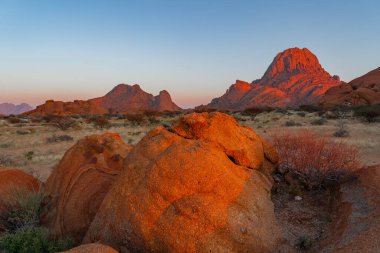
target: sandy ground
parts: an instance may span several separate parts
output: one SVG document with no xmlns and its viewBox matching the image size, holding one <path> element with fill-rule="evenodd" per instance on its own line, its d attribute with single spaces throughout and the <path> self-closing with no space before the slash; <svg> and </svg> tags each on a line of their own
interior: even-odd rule
<svg viewBox="0 0 380 253">
<path fill-rule="evenodd" d="M 96 128 L 91 124 L 86 123 L 84 119 L 77 119 L 80 127 L 64 131 L 61 130 L 56 127 L 46 123 L 34 123 L 12 124 L 5 120 L 0 120 L 0 165 L 15 167 L 20 168 L 37 176 L 44 181 L 50 174 L 54 167 L 59 161 L 67 150 L 76 143 L 76 141 L 88 135 L 95 134 L 99 134 L 103 132 L 115 132 L 119 134 L 126 143 L 135 144 L 150 130 L 160 124 L 168 124 L 176 118 L 164 117 L 158 117 L 159 123 L 154 124 L 147 122 L 142 125 L 134 125 L 125 120 L 115 118 L 111 120 L 113 126 L 111 128 L 102 130 Z M 279 131 L 288 131 L 300 129 L 309 129 L 336 141 L 343 141 L 356 146 L 361 150 L 363 164 L 371 165 L 380 163 L 380 123 L 364 123 L 356 119 L 347 119 L 346 124 L 349 131 L 349 136 L 342 138 L 333 137 L 333 133 L 338 129 L 336 119 L 328 119 L 324 125 L 311 125 L 312 121 L 321 118 L 315 113 L 306 113 L 304 117 L 294 110 L 286 113 L 273 112 L 267 113 L 262 113 L 254 117 L 249 116 L 233 115 L 239 120 L 241 124 L 251 127 L 257 132 L 265 137 L 270 138 L 270 134 Z M 47 138 L 55 135 L 57 136 L 64 135 L 68 135 L 73 137 L 73 141 L 48 143 Z M 285 126 L 287 121 L 294 121 L 298 126 Z M 21 134 L 19 133 L 26 130 L 27 134 Z"/>
</svg>

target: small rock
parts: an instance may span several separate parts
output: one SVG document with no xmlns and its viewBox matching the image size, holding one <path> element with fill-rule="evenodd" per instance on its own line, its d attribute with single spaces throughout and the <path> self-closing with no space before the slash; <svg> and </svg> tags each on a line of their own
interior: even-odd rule
<svg viewBox="0 0 380 253">
<path fill-rule="evenodd" d="M 302 197 L 300 196 L 295 196 L 294 200 L 295 199 L 297 201 L 301 201 L 302 199 Z"/>
</svg>

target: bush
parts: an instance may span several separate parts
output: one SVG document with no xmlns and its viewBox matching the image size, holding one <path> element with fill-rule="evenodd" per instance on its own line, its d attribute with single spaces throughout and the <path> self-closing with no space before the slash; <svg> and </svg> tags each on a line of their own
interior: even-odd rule
<svg viewBox="0 0 380 253">
<path fill-rule="evenodd" d="M 60 135 L 58 136 L 54 135 L 52 136 L 47 138 L 46 141 L 48 143 L 53 143 L 69 141 L 73 141 L 73 137 L 72 137 L 68 135 Z"/>
<path fill-rule="evenodd" d="M 208 113 L 215 112 L 218 110 L 214 108 L 208 108 L 204 106 L 198 106 L 200 107 L 196 107 L 194 110 L 194 112 L 198 113 L 202 113 L 206 112 Z"/>
<path fill-rule="evenodd" d="M 28 227 L 34 227 L 39 225 L 40 210 L 42 199 L 42 191 L 34 191 L 30 192 L 29 190 L 21 188 L 22 189 L 14 189 L 11 193 L 11 198 L 5 202 L 2 202 L 3 210 L 8 210 L 5 212 L 0 212 L 0 223 L 3 229 L 9 232 L 14 232 L 21 228 Z"/>
<path fill-rule="evenodd" d="M 32 160 L 34 155 L 34 151 L 27 151 L 29 152 L 25 153 L 25 158 L 28 160 Z"/>
<path fill-rule="evenodd" d="M 40 227 L 25 227 L 13 233 L 6 233 L 0 237 L 0 249 L 5 251 L 9 253 L 46 253 L 62 251 L 67 250 L 71 247 L 71 242 L 68 240 L 61 240 L 53 242 L 49 241 L 49 235 L 48 231 L 44 228 Z"/>
<path fill-rule="evenodd" d="M 297 123 L 293 120 L 288 120 L 290 121 L 286 121 L 285 124 L 286 127 L 298 126 L 302 126 L 301 125 L 300 123 Z"/>
<path fill-rule="evenodd" d="M 360 106 L 353 108 L 355 116 L 364 118 L 368 123 L 370 123 L 375 122 L 378 117 L 380 117 L 380 104 L 376 105 L 366 106 Z"/>
<path fill-rule="evenodd" d="M 305 112 L 297 112 L 297 115 L 301 117 L 305 117 L 306 116 Z"/>
<path fill-rule="evenodd" d="M 333 134 L 335 138 L 336 137 L 345 137 L 349 136 L 349 132 L 347 128 L 346 123 L 344 120 L 345 119 L 339 119 L 337 124 L 338 130 Z"/>
<path fill-rule="evenodd" d="M 21 119 L 13 116 L 11 116 L 8 118 L 8 122 L 12 124 L 17 124 L 21 123 Z"/>
<path fill-rule="evenodd" d="M 245 109 L 242 113 L 242 115 L 248 115 L 253 116 L 261 113 L 274 111 L 276 109 L 268 106 L 262 106 L 260 107 L 254 107 Z"/>
<path fill-rule="evenodd" d="M 273 144 L 279 154 L 280 160 L 279 166 L 280 171 L 287 171 L 298 176 L 296 177 L 309 189 L 321 188 L 341 183 L 344 180 L 353 175 L 353 172 L 360 168 L 359 154 L 357 149 L 344 143 L 328 141 L 326 138 L 317 136 L 316 134 L 310 131 L 303 130 L 298 132 L 289 132 L 272 135 Z"/>
<path fill-rule="evenodd" d="M 319 118 L 319 119 L 314 120 L 310 123 L 313 125 L 324 125 L 327 121 L 327 120 L 323 118 Z"/>
<path fill-rule="evenodd" d="M 93 117 L 89 119 L 88 118 L 88 123 L 92 123 L 93 124 L 95 128 L 102 129 L 107 129 L 111 127 L 111 123 L 110 122 L 106 117 L 102 116 L 95 116 L 97 117 Z"/>
<path fill-rule="evenodd" d="M 300 107 L 299 105 L 299 110 L 307 112 L 319 112 L 324 110 L 320 107 L 313 105 L 301 105 Z"/>
<path fill-rule="evenodd" d="M 62 130 L 63 131 L 67 130 L 70 128 L 77 126 L 77 122 L 73 119 L 69 117 L 65 117 L 57 116 L 53 118 L 52 118 L 50 122 L 58 128 Z"/>
<path fill-rule="evenodd" d="M 126 117 L 126 119 L 134 125 L 140 125 L 144 123 L 145 121 L 144 115 L 140 114 L 127 114 Z"/>
<path fill-rule="evenodd" d="M 3 166 L 7 167 L 15 165 L 15 161 L 13 159 L 6 155 L 2 154 L 0 154 L 0 165 Z"/>
</svg>

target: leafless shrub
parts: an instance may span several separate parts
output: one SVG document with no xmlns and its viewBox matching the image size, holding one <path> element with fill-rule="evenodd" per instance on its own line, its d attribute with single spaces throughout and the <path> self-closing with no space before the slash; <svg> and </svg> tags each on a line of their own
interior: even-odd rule
<svg viewBox="0 0 380 253">
<path fill-rule="evenodd" d="M 17 124 L 21 123 L 21 119 L 17 117 L 13 116 L 9 116 L 11 117 L 8 117 L 8 122 L 12 124 Z"/>
<path fill-rule="evenodd" d="M 15 161 L 10 157 L 6 155 L 2 154 L 0 154 L 0 166 L 4 166 L 6 167 L 15 165 Z"/>
<path fill-rule="evenodd" d="M 93 124 L 95 128 L 102 129 L 107 129 L 111 127 L 111 125 L 110 120 L 103 116 L 94 116 L 96 117 L 89 118 L 87 122 Z"/>
<path fill-rule="evenodd" d="M 64 131 L 76 126 L 77 126 L 77 121 L 69 117 L 56 116 L 55 118 L 51 119 L 51 123 L 58 128 Z"/>
<path fill-rule="evenodd" d="M 345 137 L 349 136 L 349 132 L 345 121 L 344 119 L 338 119 L 337 125 L 338 129 L 337 130 L 334 134 L 335 137 Z"/>
<path fill-rule="evenodd" d="M 312 121 L 311 122 L 312 125 L 323 125 L 328 122 L 327 121 L 325 118 L 318 118 L 320 119 L 316 119 Z"/>
<path fill-rule="evenodd" d="M 127 120 L 134 125 L 140 125 L 144 123 L 145 121 L 144 115 L 140 114 L 127 114 L 126 117 Z"/>
<path fill-rule="evenodd" d="M 53 143 L 69 141 L 73 141 L 73 137 L 72 137 L 68 135 L 57 135 L 59 136 L 54 135 L 52 136 L 47 138 L 46 141 L 48 143 Z"/>
<path fill-rule="evenodd" d="M 274 146 L 278 151 L 280 159 L 280 169 L 283 171 L 288 171 L 298 176 L 299 180 L 305 184 L 309 189 L 320 188 L 339 183 L 351 175 L 362 166 L 359 161 L 359 154 L 357 149 L 342 142 L 335 142 L 329 141 L 325 138 L 321 137 L 310 131 L 304 130 L 303 131 L 274 134 L 272 137 Z"/>
</svg>

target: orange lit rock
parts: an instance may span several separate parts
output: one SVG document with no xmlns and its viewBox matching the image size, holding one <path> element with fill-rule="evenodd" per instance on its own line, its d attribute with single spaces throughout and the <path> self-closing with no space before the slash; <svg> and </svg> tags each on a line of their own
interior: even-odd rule
<svg viewBox="0 0 380 253">
<path fill-rule="evenodd" d="M 277 248 L 281 238 L 276 222 L 270 195 L 272 182 L 261 170 L 264 162 L 274 167 L 277 161 L 277 155 L 264 144 L 260 137 L 248 128 L 242 127 L 230 116 L 219 113 L 190 114 L 176 122 L 169 130 L 159 127 L 149 132 L 133 149 L 125 160 L 125 167 L 105 197 L 86 235 L 84 242 L 99 242 L 109 245 L 119 250 L 123 249 L 135 252 L 268 252 Z M 270 156 L 271 162 L 265 158 Z M 268 149 L 268 156 L 264 153 Z"/>
<path fill-rule="evenodd" d="M 76 100 L 73 102 L 65 102 L 49 100 L 45 102 L 45 104 L 39 106 L 34 110 L 25 113 L 25 115 L 37 116 L 54 115 L 77 115 L 75 114 L 83 115 L 94 114 L 117 113 L 125 114 L 126 113 L 134 113 L 146 111 L 178 111 L 182 109 L 172 102 L 170 95 L 167 91 L 161 91 L 157 97 L 142 90 L 139 85 L 133 85 L 119 84 L 104 96 L 92 99 L 86 101 Z"/>
<path fill-rule="evenodd" d="M 338 86 L 332 88 L 327 91 L 321 103 L 322 106 L 329 108 L 336 106 L 343 105 L 348 105 L 352 106 L 357 105 L 369 105 L 380 104 L 380 67 L 360 77 L 355 79 L 348 83 L 344 83 Z"/>
<path fill-rule="evenodd" d="M 70 236 L 76 242 L 80 242 L 87 230 L 103 198 L 122 168 L 123 162 L 131 147 L 123 142 L 118 134 L 108 133 L 101 135 L 94 135 L 86 137 L 80 141 L 70 149 L 66 153 L 58 165 L 53 171 L 46 183 L 45 190 L 44 206 L 41 218 L 42 224 L 47 227 L 53 237 L 58 238 Z"/>
<path fill-rule="evenodd" d="M 332 76 L 323 69 L 315 55 L 306 48 L 301 49 L 297 48 L 290 48 L 278 54 L 274 59 L 262 78 L 254 81 L 251 84 L 245 83 L 242 89 L 242 81 L 238 81 L 230 87 L 224 95 L 218 98 L 213 99 L 206 107 L 219 109 L 242 110 L 253 107 L 266 106 L 276 107 L 297 106 L 305 104 L 317 104 L 325 92 L 331 87 L 341 84 L 338 76 Z"/>
<path fill-rule="evenodd" d="M 61 252 L 64 253 L 117 253 L 119 252 L 110 247 L 100 244 L 94 243 L 92 244 L 85 244 L 67 251 Z"/>
</svg>

